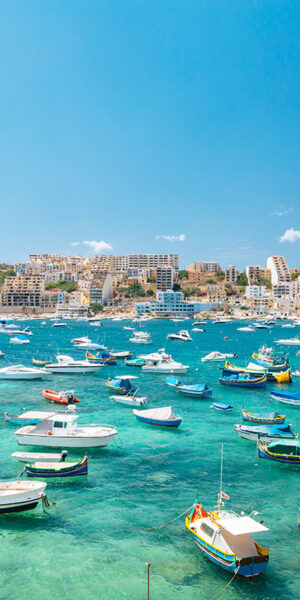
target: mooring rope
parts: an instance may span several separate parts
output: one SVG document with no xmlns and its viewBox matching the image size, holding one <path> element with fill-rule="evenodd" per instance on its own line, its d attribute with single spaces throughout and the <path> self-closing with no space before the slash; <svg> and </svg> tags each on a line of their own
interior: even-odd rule
<svg viewBox="0 0 300 600">
<path fill-rule="evenodd" d="M 160 529 L 164 528 L 170 524 L 174 522 L 178 519 L 184 515 L 190 510 L 193 508 L 194 504 L 187 509 L 173 519 L 169 521 L 165 524 L 159 526 L 147 528 L 144 528 L 140 531 L 147 531 Z"/>
<path fill-rule="evenodd" d="M 238 569 L 236 569 L 232 577 L 228 583 L 216 594 L 210 599 L 213 600 L 214 600 L 226 590 L 233 581 L 237 575 L 238 571 Z"/>
</svg>

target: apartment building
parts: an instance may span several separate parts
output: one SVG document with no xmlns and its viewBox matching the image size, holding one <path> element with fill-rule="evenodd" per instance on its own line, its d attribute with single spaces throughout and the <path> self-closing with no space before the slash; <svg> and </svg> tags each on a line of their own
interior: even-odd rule
<svg viewBox="0 0 300 600">
<path fill-rule="evenodd" d="M 150 314 L 155 314 L 159 316 L 179 316 L 179 315 L 192 317 L 195 312 L 199 312 L 203 307 L 200 303 L 194 302 L 188 302 L 184 301 L 184 294 L 181 292 L 175 292 L 171 290 L 164 292 L 157 292 L 156 301 L 143 302 L 134 304 L 137 315 Z"/>
<path fill-rule="evenodd" d="M 219 263 L 215 262 L 195 262 L 191 264 L 186 266 L 186 270 L 188 271 L 195 272 L 215 272 L 221 270 L 221 267 Z"/>
<path fill-rule="evenodd" d="M 163 291 L 172 290 L 174 283 L 174 271 L 173 267 L 169 266 L 170 267 L 164 266 L 159 266 L 156 270 L 156 287 L 157 291 Z"/>
<path fill-rule="evenodd" d="M 271 273 L 270 269 L 262 268 L 261 266 L 255 265 L 248 265 L 246 268 L 246 273 L 248 280 L 249 285 L 251 285 L 255 282 L 257 281 L 261 281 L 263 279 L 270 279 L 271 281 Z"/>
<path fill-rule="evenodd" d="M 156 268 L 159 266 L 172 266 L 173 268 L 178 270 L 179 266 L 179 258 L 178 254 L 129 254 L 131 255 L 119 256 L 113 256 L 113 265 L 114 271 L 125 271 L 131 268 L 144 269 L 149 269 Z"/>
<path fill-rule="evenodd" d="M 264 297 L 266 293 L 266 286 L 262 285 L 261 286 L 255 285 L 247 285 L 245 291 L 245 295 L 247 299 L 260 298 Z"/>
<path fill-rule="evenodd" d="M 2 306 L 23 306 L 36 307 L 43 306 L 44 302 L 45 286 L 44 280 L 39 276 L 34 276 L 30 277 L 26 275 L 22 277 L 6 277 L 1 290 L 0 298 Z"/>
<path fill-rule="evenodd" d="M 267 267 L 271 272 L 271 280 L 273 285 L 276 285 L 282 282 L 291 282 L 291 277 L 286 260 L 283 256 L 272 256 L 267 258 Z"/>
<path fill-rule="evenodd" d="M 232 265 L 225 267 L 225 279 L 226 283 L 235 284 L 239 273 L 236 267 L 237 266 L 230 266 Z"/>
<path fill-rule="evenodd" d="M 91 283 L 89 294 L 90 304 L 99 303 L 104 305 L 108 304 L 106 303 L 113 298 L 113 282 L 112 277 L 109 273 L 105 276 L 101 277 L 95 277 Z"/>
<path fill-rule="evenodd" d="M 114 257 L 111 255 L 96 255 L 92 260 L 91 269 L 92 273 L 99 272 L 105 273 L 113 271 L 114 266 Z"/>
<path fill-rule="evenodd" d="M 272 290 L 272 294 L 275 301 L 281 298 L 293 298 L 296 300 L 300 300 L 300 282 L 296 281 L 292 282 L 284 282 L 273 285 Z"/>
</svg>

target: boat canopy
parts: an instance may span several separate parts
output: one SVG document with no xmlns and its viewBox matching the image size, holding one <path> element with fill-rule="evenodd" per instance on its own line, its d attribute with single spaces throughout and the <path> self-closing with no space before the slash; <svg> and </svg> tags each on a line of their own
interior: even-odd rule
<svg viewBox="0 0 300 600">
<path fill-rule="evenodd" d="M 248 414 L 252 417 L 250 418 L 255 418 L 263 420 L 270 420 L 282 417 L 283 416 L 278 414 L 280 413 L 275 412 L 271 412 L 267 413 L 267 412 L 265 413 L 246 413 Z"/>
<path fill-rule="evenodd" d="M 248 516 L 244 516 L 238 517 L 225 518 L 218 520 L 218 524 L 227 531 L 231 534 L 235 536 L 247 534 L 257 533 L 259 532 L 268 531 L 269 529 L 260 523 Z"/>
<path fill-rule="evenodd" d="M 188 391 L 202 392 L 206 390 L 206 385 L 204 384 L 179 385 L 180 389 Z"/>
<path fill-rule="evenodd" d="M 153 409 L 148 409 L 140 411 L 137 413 L 147 418 L 152 419 L 164 421 L 175 419 L 177 418 L 173 410 L 173 406 L 167 406 L 169 407 L 164 407 Z"/>
<path fill-rule="evenodd" d="M 248 427 L 242 426 L 245 430 L 255 433 L 256 431 L 258 434 L 279 435 L 283 433 L 290 432 L 291 432 L 290 425 L 286 424 L 276 424 L 274 425 L 270 425 L 252 426 Z"/>
</svg>

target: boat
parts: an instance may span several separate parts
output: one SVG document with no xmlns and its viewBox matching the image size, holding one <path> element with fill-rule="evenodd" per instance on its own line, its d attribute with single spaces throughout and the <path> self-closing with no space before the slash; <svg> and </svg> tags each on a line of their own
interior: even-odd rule
<svg viewBox="0 0 300 600">
<path fill-rule="evenodd" d="M 81 460 L 77 461 L 47 462 L 43 461 L 29 462 L 25 464 L 24 471 L 28 477 L 41 478 L 58 478 L 88 475 L 88 456 L 86 456 Z"/>
<path fill-rule="evenodd" d="M 248 332 L 254 332 L 255 330 L 255 328 L 250 326 L 245 326 L 243 327 L 239 327 L 238 326 L 237 331 Z"/>
<path fill-rule="evenodd" d="M 58 392 L 53 391 L 51 390 L 45 389 L 41 392 L 44 397 L 52 402 L 68 405 L 68 404 L 79 403 L 79 400 L 76 396 L 75 398 L 75 394 L 74 390 L 62 390 Z"/>
<path fill-rule="evenodd" d="M 3 358 L 5 355 L 0 349 L 0 358 Z"/>
<path fill-rule="evenodd" d="M 18 415 L 15 413 L 10 413 L 5 411 L 4 414 L 4 422 L 7 422 L 15 425 L 19 425 L 23 424 L 24 425 L 28 425 L 37 424 L 39 420 L 40 419 L 36 417 L 34 418 L 27 417 L 23 415 Z"/>
<path fill-rule="evenodd" d="M 9 341 L 12 344 L 20 344 L 18 345 L 28 344 L 30 343 L 29 339 L 25 336 L 21 335 L 17 335 L 19 336 L 11 337 Z"/>
<path fill-rule="evenodd" d="M 198 320 L 192 323 L 192 325 L 193 327 L 197 327 L 201 325 L 205 325 L 207 324 L 207 320 Z"/>
<path fill-rule="evenodd" d="M 117 364 L 116 358 L 112 356 L 110 352 L 97 352 L 97 354 L 96 355 L 91 353 L 87 351 L 85 356 L 88 361 L 92 363 L 97 364 L 104 365 L 102 366 L 108 365 L 112 366 Z"/>
<path fill-rule="evenodd" d="M 80 342 L 76 342 L 73 344 L 74 348 L 80 349 L 91 350 L 98 350 L 98 351 L 102 350 L 106 350 L 106 348 L 104 345 L 97 342 L 93 342 L 92 340 L 87 340 L 89 341 Z"/>
<path fill-rule="evenodd" d="M 117 376 L 113 378 L 109 378 L 106 382 L 106 386 L 111 390 L 118 393 L 118 395 L 125 395 L 131 392 L 132 394 L 137 390 L 137 386 L 134 386 L 131 382 L 132 379 L 137 379 L 137 376 L 124 375 L 126 376 Z"/>
<path fill-rule="evenodd" d="M 137 358 L 133 359 L 125 359 L 125 364 L 128 366 L 141 367 L 145 364 L 145 360 L 142 358 Z"/>
<path fill-rule="evenodd" d="M 51 363 L 51 360 L 46 360 L 32 359 L 32 364 L 34 364 L 34 365 L 43 367 L 44 366 Z"/>
<path fill-rule="evenodd" d="M 256 413 L 242 409 L 242 420 L 244 421 L 251 422 L 259 424 L 267 424 L 271 425 L 276 424 L 280 424 L 284 423 L 286 415 L 281 415 L 276 412 Z"/>
<path fill-rule="evenodd" d="M 111 351 L 111 354 L 114 358 L 119 359 L 124 359 L 131 358 L 133 355 L 134 354 L 130 351 Z"/>
<path fill-rule="evenodd" d="M 272 399 L 280 401 L 282 403 L 291 405 L 296 406 L 300 406 L 300 391 L 296 392 L 289 392 L 271 390 L 271 397 Z"/>
<path fill-rule="evenodd" d="M 267 323 L 261 322 L 263 323 L 254 323 L 254 328 L 257 329 L 271 329 L 271 325 Z"/>
<path fill-rule="evenodd" d="M 68 451 L 63 450 L 59 453 L 31 452 L 15 452 L 11 454 L 11 457 L 23 463 L 34 462 L 36 461 L 41 462 L 51 462 L 51 463 L 64 461 L 68 455 Z"/>
<path fill-rule="evenodd" d="M 259 377 L 257 376 L 267 375 L 267 381 L 271 381 L 279 383 L 284 383 L 291 382 L 291 377 L 290 368 L 288 365 L 283 371 L 270 371 L 267 367 L 263 367 L 254 363 L 249 362 L 247 367 L 240 367 L 232 364 L 226 361 L 223 371 L 227 373 L 243 373 Z"/>
<path fill-rule="evenodd" d="M 218 351 L 214 351 L 203 357 L 201 358 L 201 362 L 221 362 L 227 358 L 235 358 L 238 356 L 235 354 L 222 353 Z"/>
<path fill-rule="evenodd" d="M 50 447 L 74 448 L 103 447 L 109 445 L 117 434 L 117 430 L 114 426 L 106 425 L 97 425 L 77 426 L 78 415 L 72 414 L 55 413 L 48 418 L 41 421 L 36 425 L 29 425 L 22 427 L 15 432 L 16 437 L 19 445 L 41 446 Z"/>
<path fill-rule="evenodd" d="M 140 410 L 133 410 L 133 413 L 138 421 L 148 424 L 158 426 L 178 428 L 182 422 L 182 418 L 174 414 L 172 406 L 153 409 Z"/>
<path fill-rule="evenodd" d="M 204 332 L 207 331 L 203 328 L 197 327 L 193 327 L 191 331 L 196 332 Z"/>
<path fill-rule="evenodd" d="M 217 410 L 225 412 L 228 412 L 233 410 L 233 406 L 228 404 L 218 403 L 214 402 L 211 407 L 215 408 Z"/>
<path fill-rule="evenodd" d="M 14 365 L 6 367 L 0 369 L 0 379 L 13 380 L 24 380 L 41 379 L 48 373 L 43 369 L 36 368 L 32 367 L 28 367 L 21 365 Z"/>
<path fill-rule="evenodd" d="M 294 328 L 297 326 L 293 323 L 286 323 L 288 324 L 284 324 L 283 323 L 282 328 Z"/>
<path fill-rule="evenodd" d="M 252 353 L 252 360 L 253 364 L 261 366 L 268 369 L 268 371 L 281 371 L 286 370 L 289 366 L 289 361 L 284 357 L 278 359 L 276 355 L 273 354 L 273 349 L 268 347 L 262 346 L 258 353 Z"/>
<path fill-rule="evenodd" d="M 47 498 L 45 493 L 46 483 L 37 481 L 28 482 L 19 480 L 17 481 L 4 481 L 0 482 L 0 514 L 26 511 L 34 509 L 40 502 L 46 502 Z"/>
<path fill-rule="evenodd" d="M 274 442 L 267 444 L 263 442 L 259 439 L 257 443 L 258 453 L 259 458 L 263 458 L 286 464 L 300 465 L 300 443 L 298 439 L 292 440 L 282 440 Z"/>
<path fill-rule="evenodd" d="M 296 370 L 292 372 L 292 376 L 298 376 L 296 377 L 300 376 L 300 370 L 298 369 L 296 369 Z"/>
<path fill-rule="evenodd" d="M 222 445 L 220 488 L 217 507 L 207 513 L 200 503 L 197 496 L 190 513 L 185 515 L 185 524 L 192 537 L 201 553 L 212 562 L 233 575 L 250 578 L 262 574 L 266 569 L 269 558 L 269 550 L 264 548 L 254 541 L 251 534 L 269 531 L 266 527 L 251 517 L 254 511 L 247 515 L 239 515 L 232 511 L 223 509 L 224 505 L 223 499 L 229 500 L 229 496 L 223 491 L 223 447 Z"/>
<path fill-rule="evenodd" d="M 235 374 L 231 373 L 228 374 L 224 369 L 222 375 L 219 379 L 219 384 L 226 385 L 234 387 L 249 388 L 259 388 L 266 387 L 267 377 L 265 374 L 261 376 L 253 376 L 249 374 L 245 373 L 239 373 Z"/>
<path fill-rule="evenodd" d="M 176 391 L 186 396 L 191 397 L 209 397 L 212 393 L 212 389 L 205 384 L 196 384 L 186 385 L 178 379 L 174 377 L 167 377 L 165 381 L 167 385 L 171 387 L 176 389 Z"/>
<path fill-rule="evenodd" d="M 160 351 L 146 355 L 140 357 L 145 359 L 145 363 L 141 370 L 144 372 L 158 373 L 165 374 L 170 373 L 179 374 L 188 372 L 189 367 L 173 360 L 171 355 L 166 354 L 164 350 L 160 350 Z"/>
<path fill-rule="evenodd" d="M 123 395 L 111 395 L 110 397 L 111 401 L 120 404 L 127 406 L 146 406 L 147 402 L 147 397 L 138 397 L 133 394 L 131 396 L 130 392 L 129 394 Z"/>
<path fill-rule="evenodd" d="M 193 340 L 192 339 L 188 331 L 186 330 L 182 330 L 177 333 L 172 333 L 168 335 L 167 334 L 167 339 L 185 342 L 189 342 Z"/>
<path fill-rule="evenodd" d="M 140 344 L 152 344 L 152 341 L 150 337 L 146 336 L 138 336 L 134 334 L 134 337 L 130 337 L 129 340 L 131 343 Z"/>
<path fill-rule="evenodd" d="M 294 338 L 287 339 L 283 339 L 275 340 L 275 343 L 280 345 L 299 346 L 300 346 L 300 340 L 298 337 L 294 337 Z"/>
<path fill-rule="evenodd" d="M 57 321 L 53 323 L 52 327 L 55 328 L 62 327 L 66 327 L 67 325 L 63 322 Z"/>
<path fill-rule="evenodd" d="M 239 425 L 235 424 L 234 428 L 237 434 L 241 437 L 248 440 L 255 441 L 259 439 L 265 442 L 270 442 L 275 441 L 279 439 L 296 439 L 297 435 L 292 432 L 290 425 L 283 424 L 269 425 L 258 425 L 254 426 L 244 425 Z"/>
<path fill-rule="evenodd" d="M 75 374 L 80 373 L 92 373 L 97 371 L 101 369 L 103 365 L 95 364 L 90 363 L 88 360 L 75 360 L 71 357 L 67 355 L 56 355 L 57 363 L 51 363 L 45 366 L 46 372 L 62 374 L 66 374 L 73 373 Z"/>
</svg>

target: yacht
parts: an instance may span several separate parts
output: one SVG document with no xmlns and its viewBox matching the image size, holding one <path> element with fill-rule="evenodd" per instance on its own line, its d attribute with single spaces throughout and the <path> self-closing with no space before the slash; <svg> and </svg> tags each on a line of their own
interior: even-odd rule
<svg viewBox="0 0 300 600">
<path fill-rule="evenodd" d="M 104 425 L 77 426 L 78 415 L 74 414 L 67 414 L 57 413 L 41 421 L 36 425 L 27 425 L 17 430 L 15 434 L 19 445 L 23 445 L 53 447 L 74 448 L 103 447 L 109 445 L 118 432 L 114 426 Z"/>
<path fill-rule="evenodd" d="M 189 367 L 173 360 L 171 355 L 166 354 L 165 350 L 160 350 L 160 351 L 146 355 L 141 356 L 138 358 L 142 358 L 146 361 L 143 367 L 142 366 L 142 371 L 146 372 L 161 373 L 163 374 L 168 373 L 185 373 L 188 371 Z"/>
<path fill-rule="evenodd" d="M 297 337 L 295 337 L 295 338 L 275 340 L 275 343 L 281 345 L 300 346 L 300 339 Z"/>
<path fill-rule="evenodd" d="M 56 355 L 57 363 L 51 363 L 45 366 L 45 372 L 64 374 L 77 373 L 92 373 L 98 371 L 104 366 L 102 365 L 92 363 L 87 360 L 75 360 L 71 357 L 67 355 Z M 40 370 L 37 371 L 40 372 Z"/>
<path fill-rule="evenodd" d="M 23 380 L 42 379 L 48 372 L 43 369 L 31 367 L 27 367 L 21 364 L 17 365 L 6 367 L 0 369 L 0 379 L 13 380 Z"/>
<path fill-rule="evenodd" d="M 138 331 L 140 332 L 133 331 L 133 337 L 130 337 L 129 340 L 131 343 L 144 344 L 152 344 L 152 341 L 149 333 L 148 332 Z"/>
<path fill-rule="evenodd" d="M 215 351 L 211 352 L 207 355 L 205 357 L 201 358 L 201 362 L 221 362 L 226 359 L 229 358 L 236 358 L 237 356 L 236 354 L 222 353 L 218 351 Z"/>
<path fill-rule="evenodd" d="M 192 339 L 188 331 L 186 330 L 182 330 L 177 333 L 172 333 L 168 335 L 167 334 L 167 339 L 180 341 L 187 342 L 192 341 Z"/>
<path fill-rule="evenodd" d="M 75 348 L 89 350 L 106 350 L 106 347 L 102 344 L 89 340 L 89 341 L 80 342 L 76 342 L 73 344 Z"/>
<path fill-rule="evenodd" d="M 250 332 L 254 332 L 255 330 L 255 328 L 251 326 L 244 326 L 242 327 L 238 327 L 237 330 L 238 331 Z"/>
</svg>

